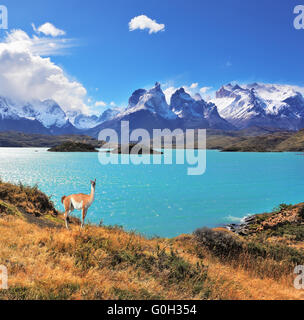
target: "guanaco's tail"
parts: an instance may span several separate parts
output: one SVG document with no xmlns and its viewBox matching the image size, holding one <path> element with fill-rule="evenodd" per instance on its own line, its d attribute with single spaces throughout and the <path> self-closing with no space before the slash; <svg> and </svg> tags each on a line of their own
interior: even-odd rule
<svg viewBox="0 0 304 320">
<path fill-rule="evenodd" d="M 66 200 L 66 196 L 63 196 L 61 200 L 61 201 L 63 205 L 65 198 Z"/>
</svg>

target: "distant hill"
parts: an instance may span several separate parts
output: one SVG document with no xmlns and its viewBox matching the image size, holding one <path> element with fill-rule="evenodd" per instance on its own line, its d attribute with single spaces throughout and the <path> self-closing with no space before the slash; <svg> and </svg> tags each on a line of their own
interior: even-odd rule
<svg viewBox="0 0 304 320">
<path fill-rule="evenodd" d="M 291 137 L 291 133 L 282 132 L 284 133 L 276 133 L 268 135 L 253 137 L 249 137 L 245 138 L 243 137 L 239 138 L 239 141 L 235 141 L 221 148 L 222 151 L 237 152 L 235 151 L 242 152 L 267 152 L 288 151 L 292 151 L 290 144 L 288 147 L 286 144 L 286 149 L 282 149 L 278 150 L 277 147 L 279 145 L 287 139 Z M 303 144 L 302 150 L 304 150 L 304 146 Z M 301 151 L 300 149 L 296 151 Z"/>
<path fill-rule="evenodd" d="M 304 152 L 304 129 L 297 132 L 289 131 L 279 131 L 268 128 L 262 128 L 255 127 L 237 131 L 230 131 L 207 129 L 207 149 L 212 150 L 220 150 L 228 152 Z M 60 136 L 33 134 L 27 134 L 16 132 L 0 132 L 0 147 L 40 147 L 51 148 L 62 144 L 68 142 L 89 144 L 96 148 L 104 146 L 104 142 L 100 141 L 88 136 L 82 135 L 64 135 Z M 178 140 L 183 142 L 183 136 Z M 174 145 L 174 147 L 179 148 L 179 145 Z M 197 142 L 195 147 L 198 147 Z"/>
<path fill-rule="evenodd" d="M 263 152 L 296 151 L 304 151 L 304 129 L 298 132 L 290 131 L 283 131 L 276 129 L 260 127 L 252 127 L 237 131 L 234 130 L 230 131 L 210 129 L 207 130 L 207 149 L 212 150 L 218 150 L 236 152 L 236 151 L 243 152 Z M 173 139 L 173 148 L 184 148 L 185 142 L 185 135 L 180 135 Z M 170 148 L 172 145 L 167 145 L 163 142 L 161 146 L 157 143 L 157 139 L 153 142 L 157 144 L 153 146 L 159 148 L 161 147 Z M 194 148 L 198 148 L 203 144 L 198 144 L 198 138 L 196 135 L 195 138 Z"/>
<path fill-rule="evenodd" d="M 228 151 L 257 151 L 255 152 L 263 151 L 266 149 L 271 148 L 278 143 L 283 141 L 294 134 L 294 132 L 288 131 L 282 131 L 277 129 L 265 127 L 258 127 L 254 126 L 239 131 L 207 130 L 207 149 L 218 149 Z"/>
<path fill-rule="evenodd" d="M 98 150 L 92 145 L 86 143 L 72 142 L 66 142 L 54 147 L 53 147 L 48 150 L 50 152 L 98 152 Z"/>
<path fill-rule="evenodd" d="M 275 149 L 278 151 L 302 151 L 300 152 L 304 151 L 304 128 L 296 133 L 293 134 L 289 137 L 277 145 Z"/>
<path fill-rule="evenodd" d="M 278 132 L 266 135 L 253 137 L 248 137 L 230 138 L 230 143 L 228 142 L 229 138 L 225 137 L 220 137 L 222 138 L 212 136 L 208 138 L 209 143 L 208 147 L 219 145 L 222 151 L 247 152 L 304 152 L 304 131 L 303 129 L 295 133 L 293 132 Z M 225 146 L 224 142 L 227 143 Z"/>
<path fill-rule="evenodd" d="M 0 147 L 52 147 L 56 146 L 65 142 L 71 142 L 88 143 L 96 147 L 100 147 L 103 143 L 92 138 L 88 136 L 80 135 L 66 135 L 58 136 L 38 134 L 28 134 L 12 131 L 7 132 L 0 132 Z"/>
</svg>

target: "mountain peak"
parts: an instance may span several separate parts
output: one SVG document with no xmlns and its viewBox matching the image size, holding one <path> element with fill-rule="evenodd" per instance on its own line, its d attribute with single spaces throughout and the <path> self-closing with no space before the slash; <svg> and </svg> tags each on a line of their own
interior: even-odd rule
<svg viewBox="0 0 304 320">
<path fill-rule="evenodd" d="M 137 105 L 140 99 L 147 91 L 144 89 L 139 89 L 135 91 L 134 91 L 132 95 L 129 100 L 129 104 L 128 108 L 132 108 Z"/>
<path fill-rule="evenodd" d="M 182 87 L 175 92 L 177 94 L 187 94 L 184 88 Z"/>
<path fill-rule="evenodd" d="M 120 110 L 116 109 L 112 109 L 110 108 L 106 110 L 105 110 L 102 115 L 99 116 L 95 115 L 88 115 L 80 114 L 76 117 L 74 121 L 74 125 L 79 129 L 90 129 L 95 127 L 103 123 L 104 122 L 109 121 L 113 119 L 119 114 Z"/>
<path fill-rule="evenodd" d="M 233 87 L 232 83 L 228 83 L 227 85 L 222 86 L 222 88 L 225 88 L 232 89 Z"/>
<path fill-rule="evenodd" d="M 237 84 L 235 86 L 234 85 L 232 89 L 233 91 L 238 90 L 242 90 L 242 88 Z"/>
<path fill-rule="evenodd" d="M 255 88 L 255 87 L 259 87 L 259 84 L 256 82 L 249 84 L 248 87 Z"/>
<path fill-rule="evenodd" d="M 230 86 L 222 86 L 216 93 L 216 97 L 217 99 L 229 97 L 231 95 L 232 91 L 231 92 L 232 86 L 228 87 Z"/>
<path fill-rule="evenodd" d="M 158 82 L 156 82 L 154 87 L 148 91 L 151 93 L 158 92 L 163 93 L 163 92 L 161 88 L 161 84 Z"/>
<path fill-rule="evenodd" d="M 160 116 L 164 119 L 173 119 L 177 118 L 175 114 L 171 111 L 166 101 L 165 95 L 161 88 L 160 82 L 157 82 L 154 87 L 149 90 L 140 89 L 135 91 L 132 96 L 129 100 L 129 107 L 118 115 L 119 119 L 136 113 L 145 110 L 149 112 L 154 115 Z"/>
</svg>

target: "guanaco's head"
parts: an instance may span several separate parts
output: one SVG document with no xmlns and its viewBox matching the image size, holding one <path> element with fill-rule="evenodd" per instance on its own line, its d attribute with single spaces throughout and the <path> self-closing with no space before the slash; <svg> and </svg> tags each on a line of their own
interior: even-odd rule
<svg viewBox="0 0 304 320">
<path fill-rule="evenodd" d="M 91 185 L 95 190 L 96 184 L 96 178 L 95 181 L 92 181 L 91 179 Z"/>
</svg>

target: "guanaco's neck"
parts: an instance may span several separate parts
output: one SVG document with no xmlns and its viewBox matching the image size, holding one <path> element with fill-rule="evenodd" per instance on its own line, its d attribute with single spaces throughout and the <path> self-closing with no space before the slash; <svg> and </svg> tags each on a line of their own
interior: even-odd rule
<svg viewBox="0 0 304 320">
<path fill-rule="evenodd" d="M 94 200 L 95 194 L 95 189 L 92 185 L 91 187 L 91 193 L 90 198 L 91 196 L 91 202 L 95 201 Z"/>
</svg>

